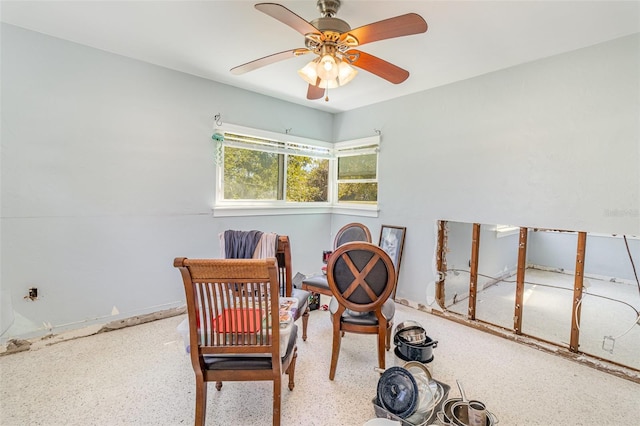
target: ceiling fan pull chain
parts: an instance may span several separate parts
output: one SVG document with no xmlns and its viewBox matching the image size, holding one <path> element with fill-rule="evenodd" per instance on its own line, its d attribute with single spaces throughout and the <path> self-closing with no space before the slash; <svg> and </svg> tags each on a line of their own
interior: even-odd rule
<svg viewBox="0 0 640 426">
<path fill-rule="evenodd" d="M 328 94 L 329 90 L 329 87 L 328 84 L 325 90 L 325 101 L 328 102 L 329 100 Z"/>
</svg>

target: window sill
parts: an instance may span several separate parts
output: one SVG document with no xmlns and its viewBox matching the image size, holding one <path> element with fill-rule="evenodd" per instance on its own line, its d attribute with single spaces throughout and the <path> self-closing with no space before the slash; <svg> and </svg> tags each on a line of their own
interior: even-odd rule
<svg viewBox="0 0 640 426">
<path fill-rule="evenodd" d="M 367 217 L 378 217 L 379 211 L 378 205 L 370 205 L 348 204 L 339 204 L 332 206 L 332 213 L 334 214 L 349 215 Z"/>
<path fill-rule="evenodd" d="M 212 208 L 213 217 L 231 217 L 254 216 L 289 215 L 310 214 L 337 214 L 368 217 L 378 217 L 379 210 L 377 205 L 326 205 L 299 205 L 277 206 L 255 205 L 219 205 Z"/>
</svg>

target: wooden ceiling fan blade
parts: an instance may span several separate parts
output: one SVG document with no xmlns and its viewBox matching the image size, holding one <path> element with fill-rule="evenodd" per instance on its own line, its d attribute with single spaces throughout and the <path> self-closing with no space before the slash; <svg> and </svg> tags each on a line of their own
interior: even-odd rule
<svg viewBox="0 0 640 426">
<path fill-rule="evenodd" d="M 235 67 L 230 70 L 232 74 L 239 75 L 283 60 L 302 55 L 311 52 L 305 48 L 298 48 L 277 53 L 257 59 Z"/>
<path fill-rule="evenodd" d="M 321 33 L 319 30 L 307 21 L 282 5 L 274 3 L 257 3 L 254 8 L 272 17 L 294 29 L 303 35 L 311 33 Z"/>
<path fill-rule="evenodd" d="M 426 21 L 419 15 L 415 13 L 410 13 L 365 25 L 349 31 L 344 35 L 350 34 L 356 38 L 359 46 L 376 41 L 426 32 L 428 27 Z"/>
<path fill-rule="evenodd" d="M 392 83 L 397 84 L 404 82 L 409 76 L 409 72 L 397 66 L 368 53 L 356 50 L 350 50 L 346 52 L 348 56 L 357 58 L 351 62 L 351 65 L 362 69 L 378 76 Z"/>
<path fill-rule="evenodd" d="M 312 100 L 319 99 L 323 97 L 325 92 L 325 89 L 319 87 L 318 84 L 320 83 L 320 79 L 318 78 L 315 86 L 310 84 L 308 85 L 307 98 L 307 99 Z"/>
</svg>

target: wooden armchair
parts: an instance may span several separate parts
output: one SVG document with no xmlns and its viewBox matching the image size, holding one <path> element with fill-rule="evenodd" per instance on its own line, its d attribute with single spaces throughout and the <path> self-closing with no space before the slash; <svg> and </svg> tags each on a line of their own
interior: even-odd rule
<svg viewBox="0 0 640 426">
<path fill-rule="evenodd" d="M 278 263 L 278 275 L 281 291 L 281 295 L 287 297 L 293 297 L 299 300 L 296 313 L 294 320 L 302 317 L 302 337 L 303 341 L 307 341 L 307 330 L 309 315 L 309 299 L 311 292 L 293 286 L 291 259 L 291 247 L 289 237 L 284 235 L 279 235 L 276 256 Z"/>
<path fill-rule="evenodd" d="M 285 371 L 289 377 L 288 389 L 293 390 L 297 347 L 297 326 L 293 323 L 289 325 L 289 337 L 281 336 L 279 316 L 279 284 L 275 258 L 261 259 L 198 259 L 176 258 L 173 265 L 180 270 L 184 285 L 189 323 L 190 355 L 196 381 L 196 400 L 195 425 L 204 425 L 206 416 L 207 383 L 215 381 L 217 390 L 221 389 L 223 381 L 273 381 L 273 425 L 280 425 L 281 377 Z"/>
<path fill-rule="evenodd" d="M 288 236 L 284 235 L 277 235 L 275 256 L 277 260 L 278 272 L 278 278 L 280 286 L 280 295 L 284 297 L 293 297 L 298 299 L 294 320 L 297 321 L 301 316 L 303 328 L 302 337 L 305 342 L 307 338 L 307 329 L 309 314 L 309 299 L 311 292 L 301 289 L 294 288 L 293 284 L 291 260 L 291 244 Z M 259 231 L 230 231 L 233 232 L 239 232 L 250 233 Z M 256 254 L 257 250 L 253 252 L 253 257 L 262 255 L 262 253 Z M 226 231 L 220 234 L 220 238 L 224 239 Z M 222 252 L 223 256 L 227 253 Z"/>
</svg>

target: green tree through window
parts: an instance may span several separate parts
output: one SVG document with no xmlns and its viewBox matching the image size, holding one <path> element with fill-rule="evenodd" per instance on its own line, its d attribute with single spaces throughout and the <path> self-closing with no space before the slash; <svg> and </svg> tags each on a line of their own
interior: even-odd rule
<svg viewBox="0 0 640 426">
<path fill-rule="evenodd" d="M 324 202 L 328 201 L 329 160 L 295 155 L 289 155 L 287 166 L 287 201 L 304 202 Z"/>
<path fill-rule="evenodd" d="M 377 154 L 367 154 L 363 155 L 352 155 L 338 158 L 338 201 L 343 202 L 366 203 L 377 203 L 377 197 L 378 188 L 377 179 Z"/>
<path fill-rule="evenodd" d="M 282 194 L 283 190 L 280 184 L 284 172 L 283 167 L 285 155 L 274 153 L 231 147 L 224 147 L 224 198 L 228 200 L 283 200 Z M 297 155 L 287 155 L 287 201 L 298 202 L 328 202 L 328 182 L 329 160 Z"/>
<path fill-rule="evenodd" d="M 278 200 L 279 162 L 280 154 L 229 147 L 225 147 L 224 152 L 224 198 L 230 200 Z"/>
</svg>

